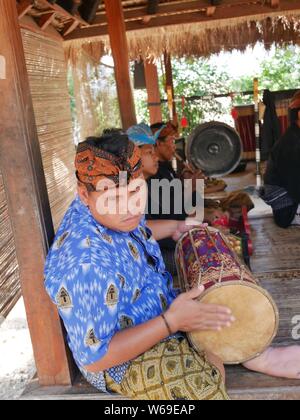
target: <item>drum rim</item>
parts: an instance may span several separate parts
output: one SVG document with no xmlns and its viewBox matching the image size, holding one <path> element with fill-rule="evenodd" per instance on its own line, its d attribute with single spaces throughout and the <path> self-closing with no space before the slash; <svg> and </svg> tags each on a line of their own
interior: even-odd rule
<svg viewBox="0 0 300 420">
<path fill-rule="evenodd" d="M 215 289 L 227 286 L 234 285 L 240 285 L 250 287 L 259 291 L 269 300 L 274 310 L 275 317 L 275 321 L 274 330 L 272 337 L 266 346 L 262 350 L 250 358 L 247 358 L 246 360 L 230 362 L 222 362 L 226 365 L 236 365 L 240 364 L 245 363 L 259 356 L 270 346 L 274 339 L 277 335 L 279 330 L 280 318 L 279 310 L 277 305 L 275 301 L 269 292 L 265 289 L 260 286 L 260 282 L 254 276 L 252 272 L 255 282 L 256 283 L 245 280 L 236 280 L 225 282 L 218 283 L 212 286 L 206 290 L 202 293 L 200 298 L 203 298 Z M 187 279 L 182 277 L 178 262 L 179 250 L 185 237 L 189 236 L 190 232 L 201 231 L 201 227 L 196 227 L 187 232 L 185 232 L 178 241 L 176 245 L 175 252 L 175 261 L 177 269 L 178 276 L 182 292 L 189 291 Z M 219 234 L 224 238 L 223 233 L 219 230 L 215 228 L 207 226 L 206 229 Z M 193 341 L 191 337 L 191 333 L 187 333 L 187 336 L 193 346 L 197 351 L 197 347 Z M 233 251 L 238 259 L 240 260 L 239 256 Z"/>
<path fill-rule="evenodd" d="M 257 284 L 246 281 L 242 281 L 236 280 L 238 281 L 229 281 L 225 283 L 220 283 L 213 286 L 203 292 L 198 300 L 199 301 L 213 291 L 227 286 L 239 285 L 251 288 L 261 292 L 269 301 L 273 308 L 275 316 L 275 320 L 274 331 L 271 338 L 267 343 L 262 350 L 249 358 L 239 361 L 223 361 L 224 365 L 236 365 L 245 363 L 258 357 L 271 345 L 274 339 L 277 335 L 279 330 L 280 318 L 279 310 L 277 305 L 275 301 L 271 295 L 268 291 Z M 186 333 L 193 347 L 196 349 L 198 348 L 192 338 L 192 333 Z"/>
</svg>

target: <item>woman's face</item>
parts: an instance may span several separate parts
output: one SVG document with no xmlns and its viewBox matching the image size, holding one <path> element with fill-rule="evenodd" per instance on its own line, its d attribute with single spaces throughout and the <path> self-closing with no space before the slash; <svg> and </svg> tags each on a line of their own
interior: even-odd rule
<svg viewBox="0 0 300 420">
<path fill-rule="evenodd" d="M 150 145 L 146 145 L 141 147 L 142 161 L 142 168 L 145 179 L 146 179 L 152 176 L 156 175 L 156 174 L 158 170 L 158 158 L 155 152 L 154 146 Z"/>
</svg>

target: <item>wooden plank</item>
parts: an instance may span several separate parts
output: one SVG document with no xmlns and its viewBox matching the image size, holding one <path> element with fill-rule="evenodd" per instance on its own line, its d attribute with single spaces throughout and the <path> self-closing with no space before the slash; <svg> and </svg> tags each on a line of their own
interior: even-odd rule
<svg viewBox="0 0 300 420">
<path fill-rule="evenodd" d="M 210 22 L 212 26 L 218 25 L 218 22 L 228 19 L 237 19 L 243 17 L 254 17 L 254 19 L 258 19 L 267 15 L 270 17 L 279 15 L 280 11 L 284 17 L 285 12 L 293 12 L 296 14 L 300 12 L 300 0 L 281 0 L 279 7 L 275 9 L 261 0 L 261 1 L 245 5 L 245 3 L 236 5 L 233 7 L 225 6 L 227 7 L 218 6 L 212 17 L 207 15 L 206 13 L 192 12 L 178 14 L 166 16 L 153 16 L 147 25 L 138 20 L 126 22 L 126 32 L 144 30 L 147 28 L 166 27 L 176 25 L 206 22 Z M 94 26 L 87 28 L 78 29 L 66 38 L 66 40 L 81 38 L 87 38 L 108 35 L 108 30 L 107 25 L 101 26 Z"/>
<path fill-rule="evenodd" d="M 111 49 L 114 61 L 115 73 L 119 102 L 122 124 L 124 129 L 127 129 L 131 126 L 137 124 L 135 109 L 133 94 L 131 84 L 129 69 L 129 58 L 127 41 L 123 16 L 122 4 L 121 0 L 105 0 L 106 11 L 107 15 Z"/>
<path fill-rule="evenodd" d="M 159 83 L 157 67 L 155 63 L 149 61 L 145 61 L 144 65 L 145 69 L 145 73 L 146 83 L 148 98 L 148 104 L 154 104 L 152 105 L 148 105 L 150 116 L 150 120 L 151 124 L 158 123 L 156 122 L 161 122 L 163 118 L 162 115 L 161 100 L 160 96 Z"/>
<path fill-rule="evenodd" d="M 288 229 L 282 229 L 277 226 L 271 217 L 265 219 L 251 220 L 253 240 L 255 244 L 254 247 L 254 254 L 251 260 L 252 269 L 255 273 L 278 272 L 296 270 L 300 270 L 300 261 L 299 257 L 300 253 L 300 227 L 291 227 Z"/>
<path fill-rule="evenodd" d="M 43 281 L 43 275 L 45 256 L 54 235 L 49 204 L 38 139 L 21 35 L 19 25 L 16 3 L 9 0 L 2 0 L 1 4 L 0 25 L 0 50 L 6 59 L 7 67 L 7 78 L 0 81 L 1 96 L 0 101 L 0 164 L 7 196 L 8 207 L 11 219 L 19 268 L 20 277 L 32 342 L 40 383 L 46 385 L 60 384 L 66 385 L 71 383 L 71 373 L 62 328 L 58 314 L 45 291 Z"/>
</svg>

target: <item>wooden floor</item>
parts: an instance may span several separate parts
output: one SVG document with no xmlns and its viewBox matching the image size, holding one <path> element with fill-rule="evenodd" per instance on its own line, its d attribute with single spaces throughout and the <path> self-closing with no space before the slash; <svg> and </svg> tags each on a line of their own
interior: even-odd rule
<svg viewBox="0 0 300 420">
<path fill-rule="evenodd" d="M 300 344 L 292 339 L 293 317 L 300 314 L 300 227 L 295 227 L 285 230 L 276 227 L 271 217 L 251 221 L 255 253 L 251 260 L 252 269 L 264 288 L 271 293 L 279 308 L 280 314 L 280 325 L 278 335 L 274 342 L 275 346 L 281 345 Z M 232 366 L 227 368 L 227 385 L 231 399 L 300 399 L 300 381 L 276 379 L 248 371 L 240 366 Z M 42 398 L 55 399 L 113 399 L 98 393 L 79 378 L 77 384 L 71 388 L 61 388 L 41 389 L 35 382 L 23 397 L 25 399 L 38 399 Z M 243 187 L 255 178 L 248 171 L 245 175 Z M 236 175 L 233 179 L 237 187 Z M 123 399 L 118 397 L 112 397 L 116 399 Z"/>
</svg>

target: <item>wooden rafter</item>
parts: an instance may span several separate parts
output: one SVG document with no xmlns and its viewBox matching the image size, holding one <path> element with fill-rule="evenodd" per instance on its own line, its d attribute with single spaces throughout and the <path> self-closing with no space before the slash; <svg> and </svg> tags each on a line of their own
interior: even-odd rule
<svg viewBox="0 0 300 420">
<path fill-rule="evenodd" d="M 79 22 L 75 20 L 73 21 L 71 21 L 66 24 L 62 33 L 63 36 L 66 36 L 71 33 L 79 26 Z"/>
<path fill-rule="evenodd" d="M 23 0 L 19 2 L 18 1 L 17 6 L 18 16 L 20 20 L 23 16 L 24 16 L 32 9 L 33 5 L 33 0 Z"/>
<path fill-rule="evenodd" d="M 52 12 L 47 13 L 42 15 L 39 19 L 38 23 L 41 29 L 44 30 L 52 23 L 55 17 L 55 12 L 52 11 Z"/>
<path fill-rule="evenodd" d="M 126 31 L 137 31 L 141 29 L 149 28 L 164 27 L 174 25 L 205 22 L 217 22 L 226 19 L 266 15 L 272 16 L 272 13 L 282 12 L 282 16 L 287 12 L 300 12 L 300 0 L 282 0 L 274 10 L 274 3 L 268 3 L 264 0 L 224 0 L 215 10 L 212 15 L 207 14 L 208 5 L 207 0 L 198 0 L 200 1 L 177 2 L 172 5 L 160 5 L 157 14 L 153 16 L 146 26 L 143 20 L 145 16 L 145 8 L 131 11 L 132 12 L 125 12 Z M 66 37 L 67 40 L 81 38 L 85 38 L 101 36 L 108 34 L 107 25 L 105 16 L 99 16 L 96 20 L 97 24 L 87 28 L 76 29 L 73 33 Z"/>
<path fill-rule="evenodd" d="M 163 3 L 157 5 L 155 16 L 162 16 L 188 12 L 205 10 L 209 6 L 207 0 L 203 0 L 195 1 L 187 0 L 189 1 L 175 2 L 169 2 L 165 4 Z M 124 9 L 124 18 L 126 22 L 136 20 L 140 20 L 149 15 L 147 6 L 143 5 L 145 6 L 140 6 L 129 9 Z M 107 22 L 106 17 L 104 12 L 100 12 L 102 13 L 97 13 L 97 17 L 93 23 L 93 25 L 105 25 Z"/>
<path fill-rule="evenodd" d="M 73 15 L 57 4 L 55 3 L 50 3 L 46 0 L 41 0 L 50 10 L 54 11 L 59 15 L 66 18 L 73 20 L 76 20 L 81 24 L 85 26 L 88 26 L 88 23 L 82 19 L 79 15 L 75 14 Z"/>
</svg>

